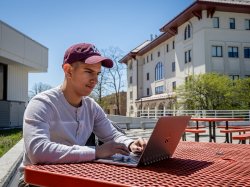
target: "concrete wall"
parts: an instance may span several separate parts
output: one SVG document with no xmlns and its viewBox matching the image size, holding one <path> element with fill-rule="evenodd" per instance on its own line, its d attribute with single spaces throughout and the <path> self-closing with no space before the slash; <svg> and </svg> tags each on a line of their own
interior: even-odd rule
<svg viewBox="0 0 250 187">
<path fill-rule="evenodd" d="M 0 101 L 0 129 L 3 128 L 9 128 L 22 127 L 23 121 L 23 116 L 25 108 L 25 102 L 4 101 Z"/>
<path fill-rule="evenodd" d="M 48 67 L 48 49 L 42 45 L 23 34 L 5 23 L 1 21 L 0 22 L 0 59 L 3 63 L 7 62 L 7 64 L 12 63 L 17 63 L 21 65 L 23 65 L 30 68 L 30 71 L 35 72 L 46 72 Z"/>
<path fill-rule="evenodd" d="M 21 66 L 17 64 L 11 64 L 7 66 L 9 67 L 8 68 L 7 91 L 7 100 L 12 101 L 18 101 L 27 102 L 28 98 L 28 68 L 24 66 Z"/>
<path fill-rule="evenodd" d="M 7 93 L 7 98 L 4 98 L 4 100 L 0 101 L 0 127 L 11 127 L 22 126 L 23 115 L 28 97 L 28 72 L 46 72 L 48 67 L 48 49 L 42 45 L 23 34 L 0 20 L 0 63 L 7 66 L 6 78 L 7 76 L 7 85 L 5 85 L 4 89 Z M 1 84 L 3 84 L 3 80 L 1 80 Z"/>
<path fill-rule="evenodd" d="M 126 123 L 130 123 L 130 127 L 131 129 L 135 129 L 142 128 L 142 126 L 141 122 L 150 122 L 146 124 L 146 128 L 154 128 L 155 124 L 157 120 L 157 119 L 140 118 L 134 117 L 130 117 L 114 115 L 108 115 L 108 117 L 111 121 L 116 122 L 117 122 L 120 127 L 124 129 L 126 128 L 125 122 Z"/>
</svg>

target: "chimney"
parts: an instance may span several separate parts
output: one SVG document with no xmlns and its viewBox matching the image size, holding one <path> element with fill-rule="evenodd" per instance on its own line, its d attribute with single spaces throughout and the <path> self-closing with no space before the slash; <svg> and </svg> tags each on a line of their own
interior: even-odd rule
<svg viewBox="0 0 250 187">
<path fill-rule="evenodd" d="M 154 37 L 153 39 L 153 34 L 150 35 L 150 40 L 153 41 Z"/>
</svg>

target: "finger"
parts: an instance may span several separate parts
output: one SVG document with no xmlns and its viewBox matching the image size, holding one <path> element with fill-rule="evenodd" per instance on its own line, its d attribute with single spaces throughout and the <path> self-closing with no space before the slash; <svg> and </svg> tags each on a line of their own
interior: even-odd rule
<svg viewBox="0 0 250 187">
<path fill-rule="evenodd" d="M 138 139 L 139 146 L 143 148 L 143 150 L 146 146 L 147 142 L 145 139 L 141 138 Z"/>
<path fill-rule="evenodd" d="M 130 152 L 126 145 L 124 144 L 120 144 L 122 143 L 118 144 L 117 143 L 116 149 L 120 150 L 124 150 L 122 151 L 129 153 Z"/>
<path fill-rule="evenodd" d="M 143 148 L 144 150 L 148 142 L 146 139 L 143 139 Z"/>
<path fill-rule="evenodd" d="M 128 147 L 124 144 L 119 144 L 119 147 L 122 149 L 129 151 Z"/>
<path fill-rule="evenodd" d="M 138 146 L 133 150 L 136 152 L 142 152 L 143 150 L 143 148 Z"/>
<path fill-rule="evenodd" d="M 122 149 L 117 149 L 116 152 L 117 153 L 128 156 L 130 153 Z"/>
</svg>

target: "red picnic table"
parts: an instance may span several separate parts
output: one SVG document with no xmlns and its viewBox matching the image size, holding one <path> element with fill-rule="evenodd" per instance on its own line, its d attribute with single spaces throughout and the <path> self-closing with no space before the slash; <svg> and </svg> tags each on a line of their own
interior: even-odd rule
<svg viewBox="0 0 250 187">
<path fill-rule="evenodd" d="M 199 123 L 200 122 L 208 122 L 209 124 L 209 142 L 213 142 L 212 141 L 216 142 L 216 126 L 215 122 L 222 122 L 224 121 L 226 125 L 225 129 L 228 129 L 228 122 L 231 121 L 242 121 L 245 119 L 241 118 L 191 118 L 191 121 L 196 121 L 197 127 L 198 129 Z M 225 142 L 229 143 L 229 135 L 230 134 L 226 133 L 226 138 Z"/>
<path fill-rule="evenodd" d="M 135 168 L 97 163 L 88 162 L 88 163 L 63 164 L 47 165 L 33 165 L 25 167 L 24 177 L 25 181 L 30 184 L 42 186 L 63 187 L 72 186 L 76 187 L 81 186 L 89 186 L 93 187 L 100 186 L 104 187 L 111 186 L 145 186 L 149 187 L 156 186 L 208 186 L 212 187 L 219 186 L 250 186 L 250 152 L 249 145 L 243 144 L 222 144 L 199 142 L 180 142 L 172 158 L 149 165 Z"/>
</svg>

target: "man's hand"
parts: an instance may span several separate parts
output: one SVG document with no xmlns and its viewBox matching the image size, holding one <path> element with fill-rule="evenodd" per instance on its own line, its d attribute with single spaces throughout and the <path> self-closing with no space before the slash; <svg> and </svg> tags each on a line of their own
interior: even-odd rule
<svg viewBox="0 0 250 187">
<path fill-rule="evenodd" d="M 129 145 L 129 150 L 134 153 L 141 153 L 145 148 L 147 144 L 147 140 L 146 140 L 142 138 L 138 138 L 138 139 L 134 141 L 134 142 Z"/>
<path fill-rule="evenodd" d="M 100 146 L 97 146 L 96 149 L 96 159 L 101 158 L 106 158 L 111 156 L 117 153 L 125 155 L 129 155 L 129 150 L 126 146 L 126 145 L 121 143 L 117 143 L 113 141 L 112 141 L 105 143 Z"/>
</svg>

